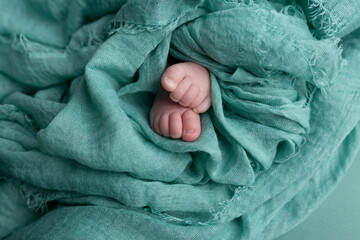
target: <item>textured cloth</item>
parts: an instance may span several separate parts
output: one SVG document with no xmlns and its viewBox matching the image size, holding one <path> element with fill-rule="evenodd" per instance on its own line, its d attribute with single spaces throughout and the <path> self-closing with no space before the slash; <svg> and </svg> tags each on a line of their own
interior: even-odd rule
<svg viewBox="0 0 360 240">
<path fill-rule="evenodd" d="M 55 1 L 35 0 L 0 1 L 0 178 L 1 199 L 0 216 L 0 237 L 11 239 L 270 239 L 284 233 L 304 219 L 331 190 L 350 164 L 359 142 L 360 133 L 357 127 L 360 117 L 360 35 L 356 30 L 360 25 L 359 4 L 352 1 L 281 1 L 177 0 L 59 0 Z M 212 108 L 201 116 L 202 133 L 199 139 L 190 143 L 158 136 L 149 126 L 149 112 L 169 55 L 182 61 L 192 61 L 207 67 L 211 73 L 212 95 Z"/>
</svg>

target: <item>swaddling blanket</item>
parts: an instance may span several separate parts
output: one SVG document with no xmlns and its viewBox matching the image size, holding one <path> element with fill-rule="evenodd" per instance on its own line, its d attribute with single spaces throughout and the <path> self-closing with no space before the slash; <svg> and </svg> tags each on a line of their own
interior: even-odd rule
<svg viewBox="0 0 360 240">
<path fill-rule="evenodd" d="M 281 235 L 305 218 L 329 192 L 349 165 L 356 150 L 359 134 L 356 127 L 359 120 L 360 52 L 359 33 L 353 31 L 360 26 L 360 4 L 349 1 L 271 1 L 179 0 L 175 1 L 143 0 L 65 0 L 53 1 L 0 1 L 0 165 L 2 200 L 0 223 L 0 237 L 11 239 L 267 239 Z M 148 115 L 169 55 L 183 61 L 192 61 L 207 67 L 211 73 L 212 91 L 212 108 L 201 116 L 202 133 L 197 141 L 190 143 L 158 136 L 150 127 Z M 26 205 L 39 213 L 26 209 L 21 197 L 26 199 Z M 8 208 L 16 209 L 9 214 Z"/>
</svg>

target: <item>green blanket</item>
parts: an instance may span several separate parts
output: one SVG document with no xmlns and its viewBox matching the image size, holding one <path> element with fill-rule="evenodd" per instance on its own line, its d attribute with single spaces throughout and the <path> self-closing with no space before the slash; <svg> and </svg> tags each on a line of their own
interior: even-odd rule
<svg viewBox="0 0 360 240">
<path fill-rule="evenodd" d="M 360 119 L 360 30 L 360 4 L 350 0 L 285 1 L 247 0 L 56 0 L 0 0 L 0 238 L 13 239 L 271 239 L 284 233 L 306 218 L 333 188 L 349 166 L 359 146 L 360 128 L 356 127 Z M 211 73 L 212 91 L 212 108 L 201 116 L 202 133 L 199 139 L 190 143 L 158 136 L 149 126 L 149 112 L 169 55 L 182 61 L 192 61 L 207 67 Z"/>
</svg>

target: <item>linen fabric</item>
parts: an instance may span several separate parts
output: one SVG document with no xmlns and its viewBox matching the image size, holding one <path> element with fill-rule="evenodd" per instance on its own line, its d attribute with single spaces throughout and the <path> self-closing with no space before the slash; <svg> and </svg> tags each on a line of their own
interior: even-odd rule
<svg viewBox="0 0 360 240">
<path fill-rule="evenodd" d="M 352 1 L 306 1 L 148 0 L 62 0 L 56 1 L 34 0 L 0 0 L 0 190 L 1 199 L 0 237 L 8 239 L 272 239 L 284 233 L 307 217 L 331 191 L 349 166 L 359 146 L 360 94 L 360 40 L 360 17 L 356 13 L 360 3 Z M 207 67 L 211 73 L 212 108 L 201 116 L 202 133 L 199 139 L 190 143 L 158 136 L 149 126 L 149 112 L 169 55 L 182 61 L 192 61 Z"/>
</svg>

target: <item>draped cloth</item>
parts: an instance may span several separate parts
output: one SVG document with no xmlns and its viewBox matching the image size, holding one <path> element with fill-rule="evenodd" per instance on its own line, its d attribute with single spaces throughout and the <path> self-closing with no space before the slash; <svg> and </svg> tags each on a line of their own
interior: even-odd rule
<svg viewBox="0 0 360 240">
<path fill-rule="evenodd" d="M 360 30 L 360 4 L 350 0 L 283 1 L 247 0 L 60 0 L 56 1 L 36 0 L 0 1 L 0 238 L 11 239 L 271 239 L 283 234 L 305 219 L 331 191 L 345 173 L 359 149 L 360 91 Z M 158 136 L 150 127 L 148 115 L 169 55 L 181 61 L 191 61 L 207 67 L 211 73 L 212 108 L 201 116 L 202 133 L 196 141 L 190 143 Z"/>
</svg>

